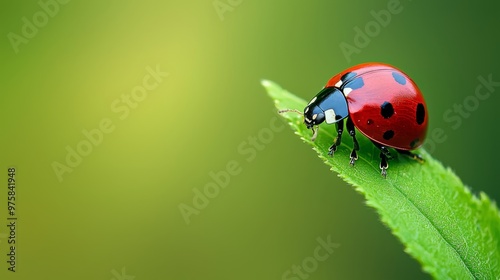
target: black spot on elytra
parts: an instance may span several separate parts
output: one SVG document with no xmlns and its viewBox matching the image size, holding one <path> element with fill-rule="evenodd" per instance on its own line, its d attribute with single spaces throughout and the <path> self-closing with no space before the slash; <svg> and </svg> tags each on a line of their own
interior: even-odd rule
<svg viewBox="0 0 500 280">
<path fill-rule="evenodd" d="M 357 89 L 362 88 L 364 85 L 364 81 L 362 77 L 358 77 L 344 85 L 344 88 L 350 88 L 354 90 Z"/>
<path fill-rule="evenodd" d="M 403 85 L 407 84 L 406 83 L 406 78 L 402 75 L 401 74 L 396 72 L 392 72 L 392 75 L 395 81 L 400 84 Z"/>
<path fill-rule="evenodd" d="M 385 140 L 389 140 L 393 138 L 394 134 L 394 131 L 392 130 L 388 130 L 384 132 L 383 137 Z"/>
<path fill-rule="evenodd" d="M 390 118 L 394 113 L 394 109 L 391 103 L 386 101 L 381 105 L 381 115 L 386 119 Z"/>
<path fill-rule="evenodd" d="M 339 79 L 344 82 L 349 79 L 357 75 L 356 74 L 355 72 L 350 72 L 346 73 Z"/>
<path fill-rule="evenodd" d="M 419 141 L 420 141 L 419 138 L 414 139 L 410 144 L 410 147 L 413 148 L 414 148 Z"/>
<path fill-rule="evenodd" d="M 423 104 L 422 103 L 418 103 L 416 111 L 416 118 L 417 124 L 421 125 L 424 122 L 425 118 L 425 109 Z"/>
<path fill-rule="evenodd" d="M 367 125 L 370 125 L 374 123 L 375 122 L 371 119 L 368 119 L 367 121 Z"/>
</svg>

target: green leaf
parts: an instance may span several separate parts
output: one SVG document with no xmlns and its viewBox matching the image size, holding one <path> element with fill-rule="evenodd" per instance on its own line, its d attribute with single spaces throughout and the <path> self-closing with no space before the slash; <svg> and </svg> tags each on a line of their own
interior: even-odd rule
<svg viewBox="0 0 500 280">
<path fill-rule="evenodd" d="M 416 151 L 425 159 L 424 164 L 404 156 L 398 155 L 393 151 L 394 159 L 390 160 L 386 180 L 381 176 L 379 165 L 379 151 L 370 141 L 358 133 L 358 140 L 360 145 L 359 158 L 354 167 L 349 165 L 349 157 L 352 146 L 351 138 L 345 135 L 341 144 L 333 157 L 328 156 L 328 150 L 334 138 L 334 126 L 321 125 L 316 141 L 311 141 L 312 132 L 305 127 L 302 116 L 292 112 L 280 114 L 288 120 L 293 131 L 306 143 L 312 146 L 322 160 L 343 179 L 354 186 L 356 190 L 364 195 L 368 205 L 374 207 L 383 221 L 405 246 L 405 251 L 418 260 L 422 265 L 423 269 L 438 279 L 500 279 L 500 215 L 497 206 L 482 192 L 477 198 L 450 169 L 445 167 L 422 149 Z M 265 80 L 261 82 L 278 109 L 295 109 L 301 111 L 306 105 L 306 101 L 288 92 L 275 83 Z"/>
</svg>

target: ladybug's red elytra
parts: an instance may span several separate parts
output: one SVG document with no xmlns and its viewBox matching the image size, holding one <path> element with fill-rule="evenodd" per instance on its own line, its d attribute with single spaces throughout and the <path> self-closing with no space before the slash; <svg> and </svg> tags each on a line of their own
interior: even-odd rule
<svg viewBox="0 0 500 280">
<path fill-rule="evenodd" d="M 305 108 L 303 113 L 305 126 L 313 131 L 312 141 L 316 138 L 318 125 L 324 122 L 336 125 L 338 134 L 329 150 L 331 156 L 340 144 L 345 121 L 346 128 L 353 140 L 353 148 L 350 155 L 350 162 L 353 166 L 358 157 L 357 152 L 360 148 L 355 135 L 355 128 L 372 141 L 380 150 L 380 167 L 382 176 L 386 177 L 388 165 L 387 160 L 392 158 L 388 148 L 393 148 L 400 153 L 422 161 L 420 156 L 409 152 L 422 145 L 426 135 L 428 124 L 427 108 L 422 93 L 410 77 L 400 70 L 390 65 L 379 63 L 364 63 L 347 69 L 331 78 L 326 85 L 309 103 Z M 293 111 L 295 110 L 282 110 L 279 112 Z"/>
</svg>

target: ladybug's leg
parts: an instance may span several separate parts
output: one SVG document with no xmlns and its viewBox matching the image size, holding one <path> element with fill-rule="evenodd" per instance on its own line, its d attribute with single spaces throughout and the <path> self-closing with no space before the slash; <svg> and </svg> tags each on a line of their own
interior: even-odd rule
<svg viewBox="0 0 500 280">
<path fill-rule="evenodd" d="M 380 156 L 381 160 L 380 164 L 381 174 L 384 178 L 386 178 L 388 165 L 388 159 L 391 159 L 392 157 L 387 147 L 379 144 L 372 141 L 376 147 L 380 149 Z"/>
<path fill-rule="evenodd" d="M 404 150 L 396 149 L 397 152 L 401 154 L 405 155 L 421 163 L 425 162 L 424 161 L 422 157 L 418 154 L 415 154 L 407 150 Z"/>
<path fill-rule="evenodd" d="M 342 133 L 343 133 L 344 121 L 342 120 L 335 123 L 338 135 L 337 136 L 334 141 L 334 142 L 329 149 L 329 153 L 328 154 L 332 157 L 337 148 L 341 143 Z"/>
<path fill-rule="evenodd" d="M 350 164 L 354 166 L 355 162 L 358 158 L 357 152 L 359 149 L 359 145 L 355 135 L 355 128 L 351 118 L 347 118 L 346 125 L 348 131 L 353 140 L 353 148 L 350 155 Z"/>
</svg>

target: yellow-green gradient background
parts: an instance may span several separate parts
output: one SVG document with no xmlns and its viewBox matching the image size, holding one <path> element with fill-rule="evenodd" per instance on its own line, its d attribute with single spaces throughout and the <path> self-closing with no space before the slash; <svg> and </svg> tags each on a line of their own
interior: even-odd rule
<svg viewBox="0 0 500 280">
<path fill-rule="evenodd" d="M 495 201 L 500 199 L 498 163 L 498 88 L 457 124 L 442 115 L 473 96 L 480 76 L 500 82 L 499 5 L 496 1 L 473 2 L 400 0 L 400 13 L 392 15 L 390 22 L 371 37 L 369 43 L 347 59 L 338 46 L 343 42 L 354 46 L 355 26 L 364 29 L 374 18 L 371 12 L 386 9 L 390 1 L 218 1 L 233 7 L 219 16 L 211 1 L 73 1 L 59 5 L 59 11 L 15 52 L 7 34 L 22 34 L 23 16 L 33 23 L 33 15 L 43 10 L 37 2 L 5 0 L 0 3 L 0 63 L 1 67 L 0 122 L 0 279 L 120 279 L 122 268 L 137 280 L 162 279 L 281 279 L 286 271 L 314 255 L 318 237 L 341 244 L 307 276 L 311 279 L 429 279 L 418 263 L 405 253 L 403 247 L 353 189 L 338 178 L 288 128 L 268 134 L 276 113 L 259 80 L 272 79 L 305 99 L 312 98 L 332 75 L 359 62 L 378 61 L 393 64 L 407 72 L 418 84 L 426 97 L 430 116 L 430 131 L 441 128 L 447 138 L 433 148 L 432 154 L 455 170 L 474 193 L 485 190 Z M 192 215 L 188 226 L 179 211 L 180 204 L 193 205 L 194 192 L 213 181 L 209 173 L 222 171 L 234 160 L 241 170 L 198 215 Z M 52 167 L 53 162 L 65 163 L 67 145 L 74 149 L 85 137 L 81 131 L 97 129 L 102 119 L 109 119 L 114 127 L 60 183 Z M 7 208 L 7 167 L 17 167 L 17 273 L 7 272 Z M 169 75 L 122 119 L 110 106 L 142 84 L 150 68 L 158 67 Z M 253 142 L 260 134 L 267 142 Z M 304 279 L 295 274 L 288 279 Z"/>
</svg>

